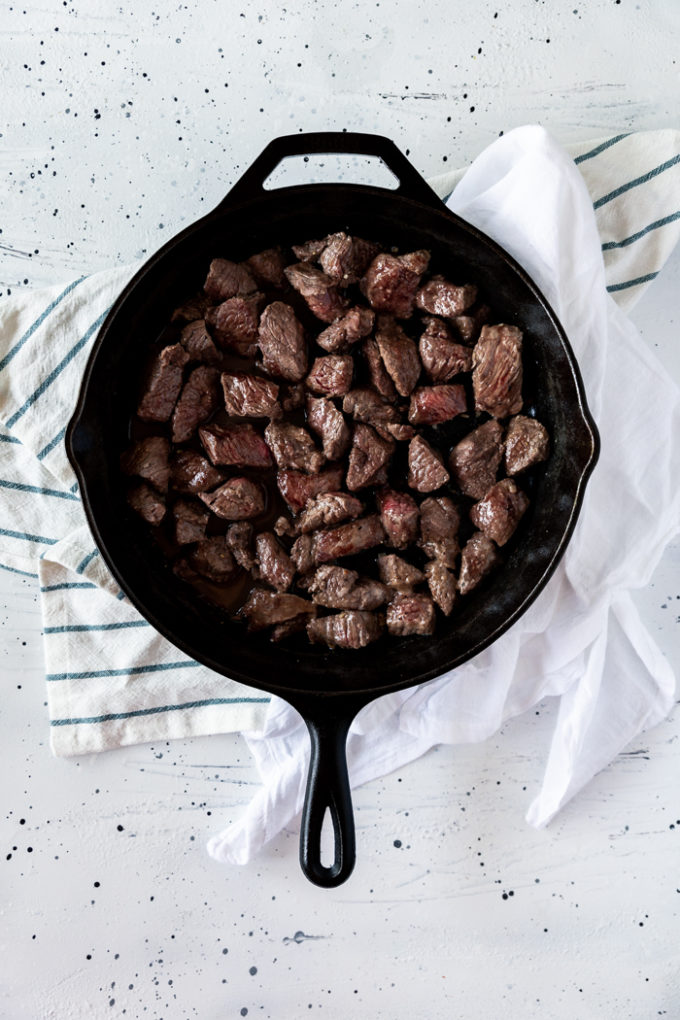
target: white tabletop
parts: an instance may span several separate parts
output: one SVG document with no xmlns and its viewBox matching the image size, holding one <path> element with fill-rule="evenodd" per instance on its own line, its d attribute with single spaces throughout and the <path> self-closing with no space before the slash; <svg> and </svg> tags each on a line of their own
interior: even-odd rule
<svg viewBox="0 0 680 1020">
<path fill-rule="evenodd" d="M 297 828 L 284 832 L 246 869 L 216 865 L 205 853 L 206 838 L 237 816 L 259 781 L 240 737 L 213 737 L 138 747 L 72 760 L 55 760 L 49 751 L 41 650 L 41 623 L 35 582 L 0 571 L 3 772 L 0 1015 L 4 1020 L 93 1020 L 116 1017 L 217 1020 L 243 1016 L 295 1020 L 304 1016 L 445 1020 L 680 1017 L 680 716 L 677 712 L 618 757 L 543 831 L 530 829 L 523 816 L 540 784 L 556 710 L 550 700 L 482 745 L 439 749 L 400 771 L 354 792 L 359 859 L 350 882 L 331 892 L 308 885 L 297 868 Z M 424 15 L 405 0 L 245 5 L 189 0 L 179 6 L 112 0 L 16 3 L 3 9 L 0 55 L 2 214 L 0 293 L 43 285 L 142 257 L 215 204 L 270 139 L 286 132 L 347 128 L 391 136 L 426 177 L 463 165 L 504 130 L 539 120 L 563 143 L 678 123 L 680 6 L 664 0 L 615 0 L 455 4 L 431 0 Z M 680 348 L 677 337 L 680 252 L 676 252 L 631 316 L 671 373 L 680 381 Z M 680 542 L 667 550 L 649 586 L 635 597 L 651 633 L 671 662 L 680 663 Z"/>
</svg>

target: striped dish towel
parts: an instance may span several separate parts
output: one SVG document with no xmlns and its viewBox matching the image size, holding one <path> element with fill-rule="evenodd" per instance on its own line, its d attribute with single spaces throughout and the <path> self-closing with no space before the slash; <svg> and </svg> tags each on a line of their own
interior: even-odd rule
<svg viewBox="0 0 680 1020">
<path fill-rule="evenodd" d="M 57 756 L 85 753 L 128 744 L 191 735 L 261 729 L 269 698 L 216 674 L 187 657 L 153 630 L 135 611 L 112 578 L 93 543 L 62 442 L 92 342 L 113 301 L 137 269 L 136 265 L 101 273 L 41 292 L 21 292 L 0 304 L 0 490 L 3 510 L 0 531 L 0 567 L 39 580 L 43 615 L 46 673 L 52 749 Z M 621 306 L 628 310 L 661 269 L 680 234 L 680 132 L 668 130 L 625 135 L 572 147 L 571 153 L 589 188 L 602 241 L 608 291 Z M 430 181 L 439 195 L 448 196 L 465 172 L 461 170 Z"/>
</svg>

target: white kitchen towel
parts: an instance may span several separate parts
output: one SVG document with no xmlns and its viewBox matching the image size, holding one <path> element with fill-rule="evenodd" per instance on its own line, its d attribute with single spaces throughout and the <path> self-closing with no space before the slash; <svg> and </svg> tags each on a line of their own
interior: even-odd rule
<svg viewBox="0 0 680 1020">
<path fill-rule="evenodd" d="M 48 701 L 53 751 L 62 756 L 123 745 L 187 735 L 261 729 L 269 700 L 196 664 L 157 634 L 123 597 L 92 543 L 62 442 L 87 356 L 99 326 L 115 297 L 138 267 L 130 266 L 101 273 L 47 291 L 18 293 L 0 304 L 0 422 L 0 496 L 3 512 L 0 533 L 0 563 L 6 570 L 39 577 L 44 619 Z M 576 154 L 596 208 L 596 222 L 611 245 L 606 280 L 624 282 L 624 269 L 631 268 L 630 280 L 656 275 L 680 233 L 678 171 L 680 133 L 661 130 L 582 145 Z M 605 223 L 603 197 L 615 193 L 623 197 L 610 203 L 614 216 Z M 644 283 L 613 292 L 614 299 L 639 295 Z M 463 171 L 433 184 L 444 196 Z M 636 255 L 632 266 L 617 262 L 621 250 Z M 525 223 L 514 229 L 520 260 Z M 475 191 L 479 160 L 465 185 Z M 372 709 L 384 716 L 393 701 Z M 486 152 L 494 163 L 498 142 Z M 571 665 L 575 677 L 582 666 L 579 659 Z M 414 755 L 405 748 L 404 760 Z"/>
<path fill-rule="evenodd" d="M 588 486 L 580 519 L 564 558 L 541 596 L 506 634 L 466 665 L 414 690 L 392 694 L 362 710 L 352 727 L 347 743 L 350 780 L 353 787 L 395 769 L 437 744 L 481 741 L 549 695 L 562 696 L 542 788 L 528 809 L 528 822 L 540 827 L 639 733 L 665 717 L 674 701 L 675 675 L 639 618 L 629 591 L 647 583 L 664 547 L 680 528 L 680 392 L 608 292 L 594 205 L 575 163 L 540 127 L 513 130 L 482 153 L 452 192 L 448 207 L 499 241 L 527 269 L 551 303 L 570 338 L 583 374 L 588 402 L 601 433 L 602 455 Z M 279 699 L 272 699 L 264 731 L 245 735 L 264 783 L 241 817 L 209 841 L 208 852 L 218 860 L 243 864 L 301 811 L 309 752 L 307 729 L 295 712 Z"/>
</svg>

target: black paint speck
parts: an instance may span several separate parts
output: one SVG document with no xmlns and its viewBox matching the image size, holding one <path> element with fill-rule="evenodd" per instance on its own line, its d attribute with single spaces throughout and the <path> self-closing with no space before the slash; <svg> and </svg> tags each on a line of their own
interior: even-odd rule
<svg viewBox="0 0 680 1020">
<path fill-rule="evenodd" d="M 248 1013 L 248 1009 L 246 1007 L 242 1007 L 240 1011 L 240 1015 L 245 1017 Z"/>
<path fill-rule="evenodd" d="M 223 948 L 222 950 L 222 954 L 225 955 L 227 955 L 229 951 L 227 948 Z"/>
<path fill-rule="evenodd" d="M 393 843 L 394 847 L 397 848 L 401 848 L 402 844 L 402 841 L 398 839 L 395 839 Z"/>
<path fill-rule="evenodd" d="M 252 977 L 253 976 L 258 973 L 257 972 L 257 967 L 252 965 L 249 969 L 249 973 Z"/>
</svg>

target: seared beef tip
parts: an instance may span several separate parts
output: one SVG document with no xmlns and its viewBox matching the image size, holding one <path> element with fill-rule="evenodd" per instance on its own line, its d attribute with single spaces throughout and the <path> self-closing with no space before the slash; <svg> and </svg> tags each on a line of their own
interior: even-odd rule
<svg viewBox="0 0 680 1020">
<path fill-rule="evenodd" d="M 271 248 L 256 254 L 245 260 L 245 265 L 261 286 L 280 288 L 285 284 L 284 270 L 285 266 L 285 261 L 280 248 Z"/>
<path fill-rule="evenodd" d="M 386 533 L 389 545 L 399 549 L 404 549 L 418 539 L 419 509 L 413 498 L 407 493 L 385 488 L 377 494 L 377 501 L 382 523 Z"/>
<path fill-rule="evenodd" d="M 288 413 L 304 406 L 307 394 L 304 383 L 291 383 L 284 387 L 281 402 L 281 406 L 284 412 Z"/>
<path fill-rule="evenodd" d="M 245 358 L 251 358 L 255 355 L 258 336 L 259 312 L 264 296 L 257 292 L 247 296 L 238 296 L 228 299 L 206 313 L 206 322 L 219 346 Z"/>
<path fill-rule="evenodd" d="M 220 364 L 221 356 L 207 330 L 205 320 L 199 319 L 186 324 L 180 335 L 180 342 L 189 356 L 191 360 L 200 361 L 206 364 Z"/>
<path fill-rule="evenodd" d="M 363 511 L 364 507 L 360 500 L 350 494 L 341 492 L 324 492 L 308 501 L 297 522 L 300 533 L 304 534 L 338 524 L 349 519 L 356 519 Z"/>
<path fill-rule="evenodd" d="M 312 603 L 295 595 L 284 593 L 273 592 L 265 589 L 255 588 L 251 592 L 241 611 L 248 621 L 249 630 L 257 631 L 292 620 L 303 614 L 310 618 L 316 615 L 317 609 Z"/>
<path fill-rule="evenodd" d="M 152 363 L 144 391 L 137 409 L 138 416 L 145 421 L 166 422 L 170 417 L 182 387 L 183 369 L 189 360 L 189 356 L 180 343 L 162 349 Z"/>
<path fill-rule="evenodd" d="M 522 415 L 518 415 L 509 421 L 505 444 L 505 468 L 508 475 L 516 475 L 537 463 L 547 460 L 549 445 L 548 433 L 544 426 L 535 419 Z"/>
<path fill-rule="evenodd" d="M 469 513 L 470 518 L 479 530 L 492 539 L 499 546 L 503 546 L 513 534 L 521 517 L 529 506 L 529 499 L 517 486 L 513 479 L 505 478 L 490 488 L 483 499 L 472 507 Z"/>
<path fill-rule="evenodd" d="M 225 583 L 231 579 L 237 568 L 227 543 L 225 534 L 212 537 L 202 540 L 190 554 L 188 560 L 191 567 L 203 576 L 217 583 Z"/>
<path fill-rule="evenodd" d="M 302 614 L 276 625 L 272 630 L 270 636 L 270 641 L 276 643 L 296 633 L 304 631 L 310 618 L 308 614 Z"/>
<path fill-rule="evenodd" d="M 344 524 L 332 529 L 315 533 L 313 537 L 314 545 L 313 552 L 317 564 L 327 563 L 334 559 L 357 554 L 375 546 L 382 544 L 385 539 L 385 533 L 378 515 L 373 515 Z"/>
<path fill-rule="evenodd" d="M 313 569 L 315 565 L 314 546 L 314 537 L 310 534 L 302 534 L 294 542 L 291 548 L 290 554 L 291 558 L 294 563 L 299 574 L 304 575 Z"/>
<path fill-rule="evenodd" d="M 137 476 L 148 481 L 161 492 L 167 491 L 170 474 L 169 458 L 170 446 L 168 439 L 160 436 L 149 436 L 139 441 L 121 457 L 121 467 L 125 474 Z"/>
<path fill-rule="evenodd" d="M 374 426 L 379 435 L 386 439 L 391 438 L 399 442 L 403 442 L 410 441 L 416 434 L 416 430 L 408 424 L 396 422 L 390 422 L 388 423 L 375 423 Z"/>
<path fill-rule="evenodd" d="M 199 425 L 204 422 L 216 411 L 220 404 L 219 372 L 216 368 L 205 365 L 199 365 L 190 374 L 183 388 L 172 415 L 172 442 L 179 443 L 189 440 Z"/>
<path fill-rule="evenodd" d="M 373 610 L 378 608 L 390 599 L 393 594 L 389 588 L 377 580 L 360 577 L 355 571 L 336 566 L 324 565 L 317 569 L 308 588 L 314 602 L 327 608 L 341 609 Z"/>
<path fill-rule="evenodd" d="M 307 354 L 304 331 L 292 308 L 283 302 L 273 302 L 266 307 L 261 316 L 259 326 L 259 346 L 262 353 L 263 365 L 267 373 L 296 382 L 302 380 L 307 370 Z"/>
<path fill-rule="evenodd" d="M 386 312 L 400 318 L 407 318 L 412 314 L 416 292 L 420 284 L 420 278 L 429 266 L 430 252 L 420 250 L 400 256 L 380 254 L 371 262 L 361 283 L 361 290 L 373 308 L 381 312 Z"/>
<path fill-rule="evenodd" d="M 498 555 L 496 547 L 491 539 L 479 532 L 475 532 L 468 541 L 461 551 L 461 562 L 458 583 L 458 591 L 463 595 L 471 591 L 498 562 Z"/>
<path fill-rule="evenodd" d="M 452 321 L 456 329 L 461 340 L 467 344 L 473 344 L 478 338 L 482 326 L 488 322 L 490 315 L 490 309 L 487 305 L 482 305 L 473 312 L 471 310 L 468 314 L 455 317 Z"/>
<path fill-rule="evenodd" d="M 398 592 L 411 592 L 413 587 L 423 582 L 425 578 L 422 571 L 395 554 L 380 554 L 378 558 L 379 575 L 382 582 Z"/>
<path fill-rule="evenodd" d="M 374 485 L 386 479 L 386 469 L 394 452 L 394 442 L 380 437 L 370 426 L 358 423 L 355 427 L 350 451 L 346 481 L 347 488 L 351 491 L 355 491 L 370 485 Z"/>
<path fill-rule="evenodd" d="M 399 410 L 385 401 L 370 388 L 358 388 L 348 391 L 343 400 L 343 411 L 351 415 L 356 421 L 374 425 L 399 421 Z"/>
<path fill-rule="evenodd" d="M 433 491 L 439 488 L 449 480 L 449 475 L 443 463 L 443 459 L 440 453 L 431 447 L 422 436 L 418 435 L 409 443 L 408 458 L 409 471 L 407 484 L 419 492 L 425 493 Z"/>
<path fill-rule="evenodd" d="M 157 525 L 163 520 L 166 510 L 164 499 L 151 485 L 143 481 L 129 489 L 127 499 L 130 506 L 147 522 L 152 525 Z"/>
<path fill-rule="evenodd" d="M 349 610 L 310 621 L 307 625 L 307 633 L 312 643 L 325 643 L 331 648 L 357 649 L 365 646 L 380 637 L 383 630 L 382 618 L 377 616 L 372 612 Z"/>
<path fill-rule="evenodd" d="M 315 359 L 306 380 L 306 386 L 315 393 L 324 396 L 342 396 L 348 392 L 352 384 L 353 370 L 353 358 L 349 355 L 327 355 Z"/>
<path fill-rule="evenodd" d="M 477 294 L 477 288 L 473 285 L 468 284 L 461 286 L 457 286 L 448 281 L 442 275 L 435 275 L 417 292 L 416 299 L 417 307 L 431 314 L 451 318 L 461 315 L 465 311 L 475 302 Z"/>
<path fill-rule="evenodd" d="M 334 465 L 315 475 L 309 475 L 298 471 L 286 470 L 279 471 L 277 475 L 277 484 L 282 496 L 290 508 L 295 512 L 301 510 L 309 500 L 321 493 L 338 491 L 341 487 L 343 479 L 343 467 L 339 465 Z"/>
<path fill-rule="evenodd" d="M 199 429 L 199 437 L 213 465 L 262 468 L 270 467 L 273 463 L 268 446 L 258 431 L 251 424 L 231 424 L 224 426 L 213 424 Z"/>
<path fill-rule="evenodd" d="M 192 297 L 174 310 L 171 316 L 171 323 L 182 322 L 191 323 L 199 319 L 203 319 L 209 306 L 209 299 L 203 294 Z"/>
<path fill-rule="evenodd" d="M 229 415 L 245 417 L 262 417 L 277 418 L 281 416 L 281 409 L 278 403 L 278 385 L 261 377 L 245 373 L 222 373 L 221 380 L 226 411 Z"/>
<path fill-rule="evenodd" d="M 245 570 L 249 571 L 253 568 L 255 561 L 252 550 L 253 526 L 247 521 L 240 521 L 229 525 L 226 534 L 227 544 L 239 566 Z"/>
<path fill-rule="evenodd" d="M 487 326 L 482 327 L 480 336 L 473 350 L 473 370 L 472 379 L 476 410 L 485 411 L 497 419 L 518 413 L 522 407 L 522 333 L 517 327 L 508 325 Z"/>
<path fill-rule="evenodd" d="M 453 568 L 459 551 L 457 536 L 460 523 L 460 514 L 453 502 L 446 496 L 425 498 L 420 507 L 420 545 L 428 558 L 441 560 L 448 568 Z"/>
<path fill-rule="evenodd" d="M 281 469 L 295 469 L 304 471 L 311 474 L 317 474 L 325 461 L 325 457 L 315 446 L 312 438 L 304 428 L 286 422 L 278 423 L 271 422 L 265 429 L 265 440 L 275 459 L 277 466 Z"/>
<path fill-rule="evenodd" d="M 301 262 L 312 262 L 316 261 L 324 249 L 327 243 L 327 237 L 319 240 L 311 240 L 299 245 L 292 245 L 292 250 L 296 257 Z"/>
<path fill-rule="evenodd" d="M 325 246 L 318 256 L 318 260 L 325 273 L 342 288 L 358 283 L 370 263 L 380 250 L 378 246 L 360 238 L 353 238 L 342 232 L 338 232 L 327 237 Z"/>
<path fill-rule="evenodd" d="M 336 460 L 346 452 L 351 440 L 351 433 L 343 415 L 331 400 L 322 397 L 318 398 L 308 396 L 306 404 L 308 426 L 321 437 L 324 454 L 328 460 Z"/>
<path fill-rule="evenodd" d="M 464 494 L 478 500 L 482 498 L 495 482 L 498 469 L 503 454 L 502 427 L 495 419 L 491 419 L 470 433 L 452 449 L 449 460 L 450 471 L 453 479 Z"/>
<path fill-rule="evenodd" d="M 291 521 L 287 516 L 281 514 L 275 521 L 273 527 L 274 532 L 280 537 L 296 537 L 299 533 L 299 528 L 296 522 Z"/>
<path fill-rule="evenodd" d="M 216 304 L 238 295 L 248 295 L 256 290 L 256 283 L 248 269 L 245 265 L 236 263 L 226 259 L 216 259 L 211 262 L 208 275 L 204 285 L 204 293 Z"/>
<path fill-rule="evenodd" d="M 295 568 L 291 559 L 279 543 L 275 535 L 271 532 L 264 532 L 256 536 L 255 542 L 256 554 L 260 578 L 279 591 L 285 591 L 291 586 L 295 572 Z"/>
<path fill-rule="evenodd" d="M 428 562 L 425 567 L 425 572 L 432 597 L 445 615 L 449 616 L 453 608 L 456 598 L 456 578 L 452 571 L 448 569 L 444 562 L 440 558 Z"/>
<path fill-rule="evenodd" d="M 405 397 L 411 394 L 418 380 L 422 368 L 416 345 L 404 332 L 394 319 L 388 316 L 379 316 L 375 337 L 383 363 L 394 384 L 397 391 L 400 395 Z"/>
<path fill-rule="evenodd" d="M 422 363 L 431 380 L 436 383 L 444 383 L 460 373 L 470 371 L 472 362 L 472 353 L 470 349 L 453 341 L 449 336 L 443 335 L 442 325 L 447 334 L 449 332 L 441 321 L 430 317 L 426 331 L 421 335 L 419 343 L 419 352 Z"/>
<path fill-rule="evenodd" d="M 247 478 L 236 477 L 230 479 L 212 493 L 200 493 L 199 498 L 220 518 L 232 521 L 240 521 L 259 516 L 265 509 L 265 499 L 261 488 L 258 484 Z"/>
<path fill-rule="evenodd" d="M 335 284 L 325 273 L 304 262 L 287 267 L 284 271 L 289 283 L 302 295 L 313 314 L 318 318 L 327 323 L 331 323 L 343 314 L 349 302 L 339 293 Z"/>
<path fill-rule="evenodd" d="M 386 619 L 388 632 L 393 635 L 399 636 L 416 635 L 429 635 L 434 632 L 435 622 L 435 610 L 433 600 L 428 595 L 413 593 L 398 593 L 387 607 Z"/>
<path fill-rule="evenodd" d="M 462 384 L 446 384 L 428 387 L 421 387 L 415 390 L 411 397 L 408 417 L 412 425 L 432 425 L 439 424 L 452 419 L 458 415 L 465 412 L 467 408 L 464 388 Z"/>
<path fill-rule="evenodd" d="M 210 514 L 203 506 L 191 500 L 181 499 L 176 501 L 172 508 L 172 513 L 175 525 L 174 533 L 177 544 L 182 545 L 201 541 L 205 536 L 206 529 Z"/>
<path fill-rule="evenodd" d="M 345 349 L 370 333 L 373 327 L 375 314 L 371 309 L 359 306 L 354 306 L 324 329 L 315 341 L 328 352 L 334 353 Z"/>
<path fill-rule="evenodd" d="M 367 338 L 362 346 L 362 350 L 368 369 L 369 376 L 372 388 L 386 400 L 392 402 L 397 400 L 397 393 L 393 382 L 385 367 L 376 339 Z"/>
<path fill-rule="evenodd" d="M 224 474 L 211 465 L 207 459 L 197 452 L 190 450 L 177 450 L 173 456 L 170 471 L 170 485 L 178 492 L 195 494 L 213 489 L 224 479 Z"/>
</svg>

